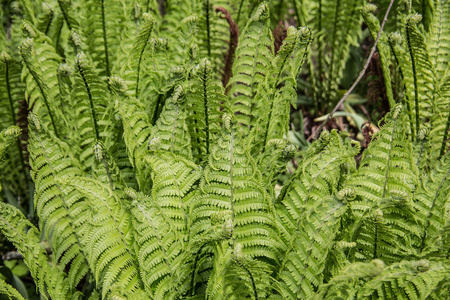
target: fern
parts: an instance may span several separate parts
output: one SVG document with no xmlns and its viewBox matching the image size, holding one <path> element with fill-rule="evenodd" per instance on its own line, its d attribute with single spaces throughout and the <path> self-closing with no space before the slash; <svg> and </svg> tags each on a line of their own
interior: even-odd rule
<svg viewBox="0 0 450 300">
<path fill-rule="evenodd" d="M 8 297 L 8 299 L 17 300 L 22 300 L 24 299 L 20 293 L 10 285 L 4 281 L 5 280 L 0 279 L 0 294 L 4 295 Z"/>
<path fill-rule="evenodd" d="M 276 251 L 279 246 L 276 228 L 273 218 L 271 204 L 266 192 L 259 184 L 261 176 L 248 152 L 240 146 L 240 138 L 231 124 L 226 124 L 225 131 L 212 150 L 201 186 L 202 194 L 197 197 L 193 204 L 194 222 L 191 229 L 193 234 L 207 230 L 208 223 L 206 218 L 217 212 L 230 211 L 233 228 L 231 246 L 235 247 L 239 243 L 242 247 L 242 253 L 254 257 L 263 257 L 277 261 Z"/>
<path fill-rule="evenodd" d="M 232 69 L 233 76 L 230 80 L 228 85 L 231 110 L 236 114 L 237 121 L 246 127 L 250 127 L 257 116 L 256 108 L 258 101 L 256 94 L 258 90 L 258 86 L 264 82 L 273 57 L 273 39 L 269 29 L 269 9 L 267 4 L 263 3 L 258 8 L 256 12 L 249 21 L 240 36 L 236 53 L 236 59 Z"/>
<path fill-rule="evenodd" d="M 42 299 L 448 299 L 450 229 L 448 217 L 449 171 L 448 138 L 449 134 L 447 44 L 449 3 L 439 0 L 401 3 L 387 27 L 401 33 L 381 33 L 378 50 L 391 112 L 384 117 L 359 161 L 360 143 L 349 138 L 350 133 L 323 130 L 320 139 L 300 151 L 292 143 L 292 108 L 313 94 L 316 114 L 333 105 L 345 83 L 343 78 L 351 49 L 361 33 L 360 0 L 282 1 L 141 1 L 63 0 L 46 3 L 23 0 L 11 7 L 15 15 L 4 19 L 10 31 L 0 34 L 0 95 L 0 158 L 6 160 L 1 173 L 5 199 L 20 206 L 21 187 L 32 184 L 23 180 L 29 175 L 35 185 L 34 202 L 39 228 L 33 226 L 33 204 L 28 211 L 29 220 L 15 207 L 0 202 L 0 232 L 21 252 Z M 380 26 L 375 5 L 367 4 L 361 11 L 369 30 L 363 32 L 377 37 Z M 0 292 L 11 298 L 23 299 L 12 287 L 0 280 Z M 26 139 L 28 126 L 28 146 L 16 140 L 19 135 Z M 425 12 L 422 20 L 414 12 Z M 307 27 L 283 26 L 296 23 Z M 283 20 L 274 32 L 270 29 Z"/>
</svg>

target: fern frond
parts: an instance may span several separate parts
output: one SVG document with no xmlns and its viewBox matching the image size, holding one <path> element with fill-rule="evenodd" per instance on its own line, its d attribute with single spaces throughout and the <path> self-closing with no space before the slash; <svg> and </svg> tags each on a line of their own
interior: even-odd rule
<svg viewBox="0 0 450 300">
<path fill-rule="evenodd" d="M 235 250 L 227 249 L 218 252 L 215 261 L 213 272 L 208 283 L 208 288 L 206 293 L 208 299 L 266 299 L 273 287 L 273 278 L 270 277 L 270 270 L 266 264 L 260 261 L 252 259 L 242 253 L 242 247 L 237 243 Z"/>
<path fill-rule="evenodd" d="M 448 1 L 440 0 L 435 0 L 434 7 L 433 16 L 427 40 L 427 44 L 431 61 L 435 69 L 438 80 L 442 81 L 446 73 L 448 74 L 450 59 L 447 54 L 450 52 L 450 39 L 449 35 L 450 31 L 450 26 L 447 21 L 450 17 L 450 4 Z"/>
<path fill-rule="evenodd" d="M 191 137 L 188 127 L 187 112 L 185 101 L 186 101 L 183 88 L 180 84 L 174 91 L 172 97 L 166 100 L 165 104 L 160 116 L 152 130 L 152 134 L 150 140 L 151 146 L 148 147 L 151 149 L 158 149 L 165 150 L 170 152 L 187 158 L 192 160 Z M 196 116 L 198 111 L 194 112 Z"/>
<path fill-rule="evenodd" d="M 31 172 L 36 187 L 34 199 L 37 214 L 39 218 L 39 225 L 45 237 L 49 242 L 54 253 L 53 260 L 63 268 L 68 268 L 68 276 L 72 287 L 76 287 L 81 280 L 89 272 L 89 266 L 87 260 L 87 254 L 84 250 L 86 240 L 83 233 L 89 225 L 86 219 L 76 219 L 79 213 L 89 211 L 89 206 L 85 204 L 83 200 L 73 194 L 73 190 L 65 189 L 55 181 L 62 176 L 70 177 L 82 174 L 81 169 L 74 158 L 67 144 L 59 140 L 45 129 L 34 114 L 30 114 L 30 145 L 29 145 Z"/>
<path fill-rule="evenodd" d="M 136 174 L 136 179 L 141 190 L 145 192 L 149 190 L 148 186 L 149 175 L 149 171 L 147 171 L 147 167 L 140 158 L 147 150 L 150 139 L 152 126 L 151 125 L 148 117 L 142 104 L 133 98 L 127 98 L 119 105 L 119 112 L 121 117 L 124 130 L 123 136 L 127 149 L 128 157 L 131 162 Z"/>
<path fill-rule="evenodd" d="M 350 46 L 357 44 L 356 39 L 360 33 L 360 15 L 358 12 L 363 4 L 362 0 L 340 0 L 338 1 L 319 1 L 313 9 L 314 17 L 318 21 L 313 29 L 314 36 L 316 36 L 313 48 L 317 50 L 317 71 L 313 70 L 312 83 L 313 87 L 314 97 L 318 101 L 322 103 L 325 108 L 334 106 L 337 100 L 339 85 L 343 75 L 345 64 L 349 57 L 350 53 Z"/>
<path fill-rule="evenodd" d="M 69 299 L 76 298 L 80 293 L 73 290 L 65 273 L 59 266 L 50 264 L 45 250 L 40 244 L 39 233 L 38 229 L 31 224 L 19 210 L 8 204 L 0 203 L 0 231 L 13 243 L 16 248 L 23 256 L 24 261 L 36 283 L 44 299 L 48 299 L 47 294 L 53 299 Z"/>
<path fill-rule="evenodd" d="M 186 96 L 187 105 L 191 113 L 188 119 L 189 133 L 191 138 L 192 150 L 196 162 L 200 162 L 205 160 L 207 155 L 211 152 L 212 145 L 219 131 L 221 121 L 220 117 L 221 113 L 221 109 L 225 104 L 226 99 L 224 95 L 223 87 L 219 81 L 215 79 L 211 63 L 208 59 L 203 59 L 199 64 L 195 66 L 192 73 L 193 77 L 190 83 L 191 91 Z"/>
<path fill-rule="evenodd" d="M 153 201 L 138 193 L 133 201 L 131 208 L 131 212 L 133 216 L 133 226 L 135 233 L 134 239 L 135 243 L 136 255 L 139 259 L 139 266 L 145 289 L 152 299 L 173 299 L 177 295 L 183 294 L 179 289 L 180 285 L 180 280 L 184 280 L 179 276 L 184 245 L 177 229 L 178 226 L 165 214 L 165 210 Z M 147 271 L 152 269 L 152 273 Z"/>
<path fill-rule="evenodd" d="M 122 33 L 128 29 L 126 26 L 128 23 L 125 17 L 124 8 L 121 0 L 83 0 L 81 8 L 81 16 L 91 16 L 79 25 L 82 25 L 82 32 L 86 34 L 89 53 L 97 64 L 97 68 L 100 76 L 110 77 L 113 65 L 116 60 L 116 55 Z M 110 25 L 115 24 L 115 26 Z"/>
<path fill-rule="evenodd" d="M 367 281 L 377 276 L 383 272 L 385 265 L 381 260 L 376 259 L 368 263 L 359 262 L 350 264 L 346 266 L 327 283 L 321 285 L 314 298 L 318 300 L 325 299 L 356 299 L 356 295 L 358 291 L 358 285 Z"/>
<path fill-rule="evenodd" d="M 206 57 L 211 62 L 211 66 L 214 71 L 212 75 L 214 79 L 218 80 L 221 78 L 221 74 L 224 67 L 224 62 L 225 50 L 227 47 L 229 36 L 228 24 L 226 20 L 220 17 L 213 6 L 218 6 L 226 8 L 224 9 L 229 9 L 229 1 L 219 0 L 200 0 L 198 3 L 198 13 L 199 17 L 198 28 L 197 41 L 199 48 L 199 53 L 200 57 Z"/>
<path fill-rule="evenodd" d="M 243 129 L 248 132 L 254 121 L 258 116 L 256 110 L 257 105 L 260 98 L 256 96 L 259 86 L 263 84 L 270 68 L 273 57 L 273 37 L 270 28 L 270 12 L 267 4 L 263 3 L 258 8 L 254 15 L 253 15 L 240 35 L 234 64 L 232 70 L 233 76 L 230 80 L 227 88 L 228 92 L 231 110 L 236 115 L 237 121 L 243 125 Z"/>
<path fill-rule="evenodd" d="M 141 280 L 139 274 L 137 259 L 132 249 L 132 245 L 133 237 L 131 229 L 131 219 L 130 214 L 126 209 L 117 196 L 108 186 L 94 179 L 77 176 L 70 178 L 63 178 L 57 181 L 64 187 L 70 187 L 76 190 L 81 196 L 85 198 L 92 212 L 90 221 L 91 227 L 89 232 L 87 233 L 88 239 L 86 246 L 86 251 L 88 254 L 88 260 L 96 281 L 101 288 L 103 298 L 113 290 L 115 286 L 119 286 L 129 293 L 135 292 L 141 289 Z"/>
<path fill-rule="evenodd" d="M 147 52 L 152 49 L 151 37 L 152 35 L 154 24 L 154 19 L 149 14 L 145 13 L 142 15 L 143 24 L 141 24 L 139 34 L 135 37 L 132 48 L 129 53 L 126 53 L 127 57 L 127 61 L 121 66 L 121 76 L 126 82 L 128 86 L 130 96 L 141 97 L 140 91 L 144 89 L 140 88 L 143 85 L 142 80 L 143 73 L 148 69 L 147 64 L 151 64 L 148 59 L 152 57 L 152 54 L 148 55 Z"/>
<path fill-rule="evenodd" d="M 391 72 L 390 68 L 391 62 L 391 51 L 388 39 L 388 37 L 385 32 L 382 32 L 379 40 L 377 46 L 377 50 L 379 54 L 383 73 L 383 77 L 384 83 L 386 90 L 386 95 L 388 99 L 390 107 L 393 108 L 395 105 L 395 103 L 392 86 Z M 376 6 L 372 4 L 368 4 L 363 7 L 362 11 L 362 15 L 369 29 L 373 39 L 376 40 L 379 31 L 381 26 L 378 19 L 373 14 L 376 9 Z"/>
<path fill-rule="evenodd" d="M 353 158 L 359 151 L 360 147 L 351 145 L 353 144 L 343 136 L 342 137 L 335 131 L 330 132 L 323 131 L 319 140 L 312 144 L 308 150 L 304 159 L 299 165 L 297 170 L 283 188 L 277 200 L 277 213 L 281 220 L 280 220 L 288 235 L 283 237 L 287 242 L 292 240 L 291 236 L 300 224 L 301 220 L 309 205 L 313 203 L 319 203 L 333 195 L 336 195 L 348 175 L 354 172 L 356 167 Z"/>
<path fill-rule="evenodd" d="M 273 217 L 272 205 L 266 192 L 261 183 L 261 175 L 249 153 L 242 145 L 243 140 L 235 131 L 235 127 L 229 123 L 225 125 L 223 134 L 212 148 L 208 164 L 205 170 L 201 185 L 202 194 L 193 201 L 192 211 L 194 220 L 191 231 L 193 235 L 207 230 L 209 226 L 206 219 L 214 213 L 230 211 L 232 215 L 232 242 L 230 246 L 234 247 L 238 244 L 242 244 L 242 253 L 254 258 L 265 258 L 275 261 L 279 260 L 276 254 L 279 246 L 278 234 Z"/>
<path fill-rule="evenodd" d="M 3 279 L 0 278 L 0 295 L 3 295 L 7 297 L 11 300 L 24 300 L 23 296 L 14 288 L 3 280 Z"/>
<path fill-rule="evenodd" d="M 94 161 L 93 145 L 98 140 L 106 141 L 110 138 L 111 133 L 104 129 L 112 126 L 109 113 L 107 108 L 111 109 L 111 104 L 108 102 L 109 96 L 106 85 L 95 72 L 91 63 L 84 53 L 78 53 L 76 60 L 76 74 L 71 97 L 72 105 L 75 110 L 77 118 L 74 125 L 76 129 L 78 137 L 76 137 L 82 141 L 79 145 L 80 149 L 80 159 L 86 171 L 93 167 Z"/>
<path fill-rule="evenodd" d="M 358 290 L 358 298 L 365 299 L 427 299 L 438 287 L 441 283 L 447 281 L 449 274 L 447 262 L 433 262 L 424 260 L 418 261 L 404 261 L 397 263 L 385 268 L 378 276 L 369 281 Z"/>
<path fill-rule="evenodd" d="M 358 172 L 347 180 L 345 187 L 354 189 L 356 198 L 351 204 L 353 213 L 361 218 L 354 226 L 351 240 L 358 243 L 355 249 L 357 259 L 370 259 L 381 258 L 387 261 L 394 261 L 402 255 L 414 253 L 417 246 L 420 235 L 412 207 L 411 199 L 418 180 L 417 169 L 413 160 L 411 143 L 408 139 L 407 132 L 406 119 L 401 110 L 402 106 L 398 105 L 385 117 L 385 123 L 369 145 L 368 149 L 364 152 Z"/>
<path fill-rule="evenodd" d="M 422 122 L 422 118 L 428 118 L 431 116 L 427 113 L 432 105 L 433 94 L 437 86 L 435 70 L 431 63 L 424 37 L 419 31 L 416 24 L 420 19 L 418 15 L 413 15 L 408 17 L 406 27 L 406 41 L 408 48 L 411 61 L 414 83 L 414 103 L 410 101 L 410 106 L 414 107 L 415 111 L 415 125 L 416 135 L 420 130 L 420 125 Z"/>
<path fill-rule="evenodd" d="M 307 299 L 311 298 L 315 290 L 322 284 L 325 266 L 329 251 L 333 248 L 335 238 L 341 225 L 341 218 L 347 209 L 346 198 L 351 198 L 338 190 L 346 176 L 346 172 L 350 172 L 355 168 L 353 158 L 359 147 L 353 148 L 350 142 L 333 131 L 329 134 L 322 137 L 328 136 L 328 144 L 320 153 L 304 158 L 293 178 L 295 178 L 285 192 L 277 212 L 284 230 L 283 240 L 287 243 L 283 250 L 285 254 L 282 266 L 278 274 L 279 280 L 279 290 L 284 299 Z"/>
<path fill-rule="evenodd" d="M 47 115 L 50 119 L 49 125 L 50 123 L 54 131 L 58 137 L 57 120 L 55 109 L 52 104 L 53 103 L 50 97 L 50 90 L 43 78 L 43 72 L 40 68 L 36 66 L 38 63 L 34 55 L 35 51 L 33 41 L 33 39 L 26 39 L 21 46 L 20 53 L 28 71 L 31 76 L 27 76 L 26 81 L 29 93 L 31 93 L 29 103 L 30 107 L 33 107 L 34 111 L 38 113 L 40 117 L 46 120 Z M 46 111 L 41 113 L 41 107 L 44 106 Z M 43 101 L 35 101 L 41 97 Z"/>
<path fill-rule="evenodd" d="M 194 189 L 198 182 L 202 174 L 200 167 L 182 157 L 164 151 L 152 151 L 148 157 L 144 160 L 151 166 L 153 182 L 152 193 L 153 202 L 159 205 L 167 217 L 171 219 L 176 230 L 179 231 L 184 239 L 188 239 L 189 226 L 191 221 L 190 212 L 190 208 L 193 197 L 197 194 Z"/>
<path fill-rule="evenodd" d="M 257 136 L 253 151 L 257 153 L 262 149 L 263 153 L 268 142 L 273 139 L 281 139 L 287 136 L 289 128 L 290 109 L 291 104 L 296 105 L 297 85 L 297 77 L 304 62 L 311 39 L 311 34 L 310 29 L 305 27 L 297 30 L 293 27 L 289 27 L 287 31 L 287 36 L 273 61 L 272 66 L 266 77 L 266 82 L 258 92 L 257 98 L 261 98 L 256 108 L 256 113 L 258 117 L 255 128 Z"/>
<path fill-rule="evenodd" d="M 21 131 L 19 127 L 17 126 L 11 126 L 6 129 L 2 130 L 0 133 L 0 162 L 2 162 L 3 161 L 6 150 L 17 138 L 20 135 Z"/>
<path fill-rule="evenodd" d="M 406 121 L 401 105 L 397 105 L 384 119 L 385 123 L 374 137 L 368 148 L 363 154 L 358 172 L 348 180 L 347 185 L 354 188 L 357 195 L 361 197 L 364 203 L 376 203 L 389 196 L 397 196 L 405 192 L 407 198 L 411 196 L 417 182 L 417 170 L 413 161 L 412 152 L 412 147 L 408 137 Z"/>
<path fill-rule="evenodd" d="M 447 204 L 450 193 L 450 160 L 448 155 L 430 172 L 429 176 L 423 176 L 420 181 L 420 184 L 414 198 L 415 200 L 414 205 L 417 211 L 416 215 L 421 222 L 423 227 L 422 227 L 420 251 L 427 253 L 434 251 L 442 251 L 440 242 L 439 241 L 442 237 L 442 232 L 446 223 L 446 218 L 445 207 Z"/>
</svg>

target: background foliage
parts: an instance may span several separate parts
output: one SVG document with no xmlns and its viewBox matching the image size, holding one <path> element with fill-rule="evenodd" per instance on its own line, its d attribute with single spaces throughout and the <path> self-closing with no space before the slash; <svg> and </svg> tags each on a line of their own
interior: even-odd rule
<svg viewBox="0 0 450 300">
<path fill-rule="evenodd" d="M 36 1 L 2 1 L 2 29 L 0 35 L 0 151 L 1 170 L 0 213 L 0 298 L 15 299 L 449 299 L 450 106 L 450 2 L 445 0 L 396 0 L 364 79 L 338 111 L 317 140 L 310 144 L 320 124 L 355 80 L 380 29 L 380 23 L 390 1 L 332 0 L 255 1 L 251 0 L 204 0 L 182 1 L 64 0 Z"/>
</svg>

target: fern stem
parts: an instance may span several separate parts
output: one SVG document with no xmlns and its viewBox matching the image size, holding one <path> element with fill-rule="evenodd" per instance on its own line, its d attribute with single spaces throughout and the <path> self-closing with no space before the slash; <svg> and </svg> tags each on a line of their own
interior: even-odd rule
<svg viewBox="0 0 450 300">
<path fill-rule="evenodd" d="M 260 299 L 258 297 L 255 281 L 252 274 L 251 273 L 249 269 L 245 267 L 241 262 L 240 264 L 237 260 L 237 262 L 243 270 L 247 273 L 250 278 L 252 285 L 253 292 L 255 299 L 256 300 Z"/>
<path fill-rule="evenodd" d="M 234 176 L 233 172 L 234 160 L 234 130 L 235 129 L 231 128 L 231 132 L 230 151 L 230 202 L 232 214 L 232 220 L 233 226 L 235 223 L 235 218 L 234 199 L 234 180 L 233 176 Z M 233 250 L 235 247 L 235 239 L 234 234 L 231 235 Z"/>
<path fill-rule="evenodd" d="M 203 77 L 203 86 L 204 98 L 203 96 L 204 102 L 204 108 L 205 120 L 206 140 L 206 154 L 209 155 L 209 146 L 210 140 L 209 142 L 210 136 L 209 124 L 208 107 L 208 98 L 207 83 L 208 75 L 207 62 L 205 59 L 205 63 Z"/>
<path fill-rule="evenodd" d="M 106 26 L 105 9 L 104 4 L 104 0 L 101 0 L 101 5 L 102 29 L 104 45 L 105 56 L 106 72 L 107 77 L 110 77 L 110 70 L 109 61 L 108 46 L 107 39 Z"/>
<path fill-rule="evenodd" d="M 202 252 L 202 250 L 206 245 L 206 243 L 199 248 L 199 249 L 196 254 L 193 267 L 192 270 L 193 270 L 191 279 L 190 284 L 190 286 L 191 296 L 195 296 L 195 285 L 194 287 L 195 281 L 196 271 L 199 258 Z"/>
<path fill-rule="evenodd" d="M 416 134 L 417 136 L 420 129 L 419 112 L 419 104 L 418 87 L 416 69 L 415 59 L 414 54 L 411 47 L 411 41 L 409 25 L 407 25 L 406 28 L 406 33 L 407 39 L 408 49 L 411 59 L 412 68 L 414 84 L 415 104 L 415 109 L 416 119 L 415 117 L 416 125 Z"/>
<path fill-rule="evenodd" d="M 295 0 L 293 0 L 293 5 L 296 17 L 297 17 L 297 27 L 299 27 L 303 26 L 303 22 L 300 19 L 300 13 L 298 8 L 297 1 Z"/>
<path fill-rule="evenodd" d="M 177 104 L 176 109 L 176 116 L 174 120 L 174 123 L 172 128 L 171 145 L 171 153 L 175 153 L 174 152 L 175 136 L 176 126 L 178 118 L 179 112 L 179 107 Z"/>
<path fill-rule="evenodd" d="M 209 0 L 206 0 L 206 3 L 204 9 L 205 9 L 206 19 L 207 40 L 207 48 L 208 56 L 210 59 L 211 55 L 211 44 L 210 19 L 210 9 Z"/>
<path fill-rule="evenodd" d="M 137 76 L 136 83 L 135 96 L 137 99 L 139 94 L 139 90 L 140 74 L 141 66 L 143 55 L 147 46 L 147 45 L 152 33 L 152 30 L 149 30 L 148 33 L 147 37 L 146 37 L 144 45 L 140 53 L 137 68 Z"/>
<path fill-rule="evenodd" d="M 72 25 L 70 23 L 67 13 L 63 7 L 62 0 L 58 0 L 58 6 L 59 6 L 66 23 L 70 31 L 72 30 Z"/>
<path fill-rule="evenodd" d="M 338 18 L 340 10 L 339 9 L 340 4 L 340 0 L 337 0 L 336 3 L 334 18 L 334 22 L 332 39 L 331 46 L 332 51 L 331 55 L 330 64 L 329 74 L 330 78 L 328 78 L 328 86 L 326 91 L 326 95 L 329 100 L 331 98 L 330 97 L 334 75 L 334 61 L 336 53 L 337 52 L 339 47 L 335 47 L 337 32 L 339 27 L 338 24 Z M 333 102 L 336 100 L 332 99 L 330 100 Z"/>
<path fill-rule="evenodd" d="M 377 257 L 378 238 L 378 229 L 377 222 L 375 219 L 375 225 L 374 240 L 374 244 L 373 255 L 372 259 L 376 259 Z"/>
<path fill-rule="evenodd" d="M 54 15 L 54 13 L 52 10 L 51 17 L 50 16 L 49 20 L 44 33 L 46 34 L 44 35 L 48 35 L 48 32 L 52 23 Z"/>
<path fill-rule="evenodd" d="M 154 108 L 153 116 L 151 120 L 151 125 L 154 126 L 155 126 L 157 120 L 161 111 L 161 109 L 160 108 L 164 106 L 164 104 L 163 97 L 164 99 L 167 95 L 167 93 L 165 94 L 159 94 L 156 104 Z M 173 89 L 172 89 L 168 91 L 168 93 L 172 93 L 173 91 Z"/>
<path fill-rule="evenodd" d="M 243 4 L 243 2 L 246 0 L 240 0 L 239 8 L 238 11 L 236 23 L 239 24 L 241 12 Z"/>
<path fill-rule="evenodd" d="M 99 132 L 98 127 L 96 114 L 93 103 L 92 96 L 88 82 L 86 80 L 85 76 L 81 67 L 80 62 L 81 61 L 77 60 L 77 68 L 79 72 L 85 86 L 88 96 L 90 106 L 91 114 L 93 122 L 95 134 L 97 140 L 100 140 Z"/>
<path fill-rule="evenodd" d="M 15 114 L 14 106 L 14 102 L 12 98 L 11 91 L 9 76 L 9 62 L 5 62 L 5 75 L 7 92 L 10 106 L 12 121 L 13 121 L 13 125 L 17 125 L 17 122 Z M 24 173 L 24 177 L 27 188 L 28 186 L 28 173 L 26 169 L 25 162 L 23 155 L 21 144 L 19 139 L 17 139 L 17 144 L 20 155 L 19 154 L 20 159 L 20 163 Z"/>
</svg>

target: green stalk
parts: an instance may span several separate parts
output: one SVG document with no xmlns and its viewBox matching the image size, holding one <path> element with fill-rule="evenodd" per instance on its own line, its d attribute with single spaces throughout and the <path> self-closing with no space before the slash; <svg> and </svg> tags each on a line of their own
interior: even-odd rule
<svg viewBox="0 0 450 300">
<path fill-rule="evenodd" d="M 77 67 L 84 84 L 87 92 L 90 106 L 91 113 L 93 121 L 94 129 L 97 141 L 98 140 L 100 140 L 99 132 L 96 117 L 96 113 L 95 111 L 91 93 L 90 88 L 87 82 L 79 61 L 78 59 L 77 61 Z"/>
<path fill-rule="evenodd" d="M 417 136 L 420 129 L 419 112 L 419 104 L 418 87 L 416 70 L 415 59 L 414 54 L 412 50 L 411 45 L 410 30 L 408 25 L 407 24 L 406 29 L 407 41 L 409 53 L 411 58 L 412 68 L 414 83 L 415 103 L 415 109 L 416 119 L 415 117 L 416 125 L 416 134 Z"/>
<path fill-rule="evenodd" d="M 103 40 L 105 55 L 106 73 L 107 77 L 110 77 L 110 69 L 109 63 L 108 46 L 107 39 L 106 26 L 106 22 L 105 11 L 104 0 L 101 0 L 101 8 L 102 26 Z"/>
</svg>

